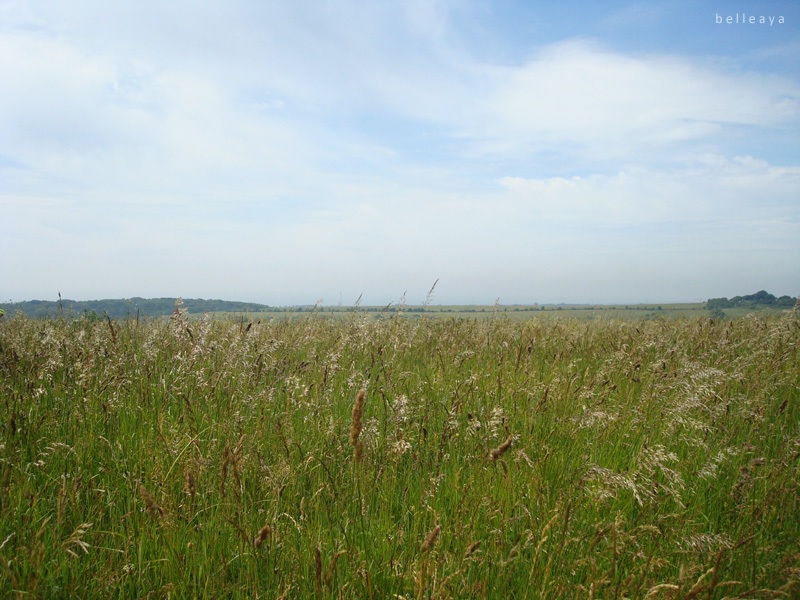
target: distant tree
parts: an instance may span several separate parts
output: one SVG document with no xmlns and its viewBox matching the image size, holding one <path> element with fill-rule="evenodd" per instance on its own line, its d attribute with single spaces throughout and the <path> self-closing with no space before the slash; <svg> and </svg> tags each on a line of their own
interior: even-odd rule
<svg viewBox="0 0 800 600">
<path fill-rule="evenodd" d="M 706 308 L 710 310 L 714 310 L 718 309 L 729 308 L 733 305 L 732 301 L 725 297 L 720 298 L 715 298 L 707 300 L 706 304 Z"/>
<path fill-rule="evenodd" d="M 745 296 L 744 299 L 757 303 L 766 304 L 772 304 L 776 300 L 775 296 L 769 293 L 764 290 L 760 290 L 760 291 L 756 293 L 749 296 Z"/>
<path fill-rule="evenodd" d="M 718 309 L 733 308 L 737 307 L 742 308 L 762 306 L 788 308 L 792 308 L 798 300 L 789 296 L 782 296 L 778 298 L 767 292 L 762 290 L 753 294 L 742 296 L 736 296 L 730 299 L 724 298 L 719 298 L 709 299 L 706 303 L 706 308 L 713 311 Z"/>
</svg>

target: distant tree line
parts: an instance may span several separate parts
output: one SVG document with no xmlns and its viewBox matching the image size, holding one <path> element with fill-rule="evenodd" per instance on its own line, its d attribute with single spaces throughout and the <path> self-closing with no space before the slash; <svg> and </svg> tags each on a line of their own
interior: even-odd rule
<svg viewBox="0 0 800 600">
<path fill-rule="evenodd" d="M 759 305 L 778 308 L 792 308 L 798 300 L 786 295 L 778 297 L 763 290 L 754 294 L 742 296 L 736 296 L 729 299 L 724 297 L 709 299 L 706 303 L 706 308 L 710 310 L 719 310 L 729 308 L 744 308 L 755 307 Z"/>
<path fill-rule="evenodd" d="M 58 301 L 47 301 L 37 300 L 0 304 L 0 310 L 5 310 L 10 316 L 19 311 L 29 317 L 52 317 L 61 315 L 75 318 L 83 316 L 108 316 L 114 319 L 133 317 L 137 315 L 151 317 L 165 316 L 174 313 L 176 306 L 176 298 L 158 298 L 148 299 L 136 297 L 128 299 L 117 299 L 78 301 L 66 299 Z M 192 314 L 200 314 L 208 312 L 262 312 L 271 309 L 267 305 L 219 300 L 185 299 L 180 307 Z"/>
</svg>

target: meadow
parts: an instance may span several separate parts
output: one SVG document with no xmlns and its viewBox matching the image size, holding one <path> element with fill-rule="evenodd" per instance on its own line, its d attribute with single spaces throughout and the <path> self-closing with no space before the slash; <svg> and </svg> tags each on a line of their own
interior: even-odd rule
<svg viewBox="0 0 800 600">
<path fill-rule="evenodd" d="M 513 321 L 523 321 L 534 319 L 545 322 L 550 321 L 576 320 L 581 321 L 604 320 L 638 321 L 652 319 L 680 319 L 701 317 L 724 319 L 744 317 L 749 315 L 772 316 L 784 314 L 784 309 L 762 305 L 728 308 L 719 312 L 709 310 L 705 302 L 692 303 L 611 305 L 564 304 L 554 305 L 406 305 L 402 303 L 385 306 L 338 306 L 274 307 L 256 312 L 239 311 L 235 312 L 220 311 L 212 314 L 218 317 L 250 321 L 295 318 L 316 314 L 333 318 L 351 318 L 355 316 L 369 316 L 376 319 L 385 319 L 400 314 L 410 319 L 440 318 L 451 319 L 475 319 L 503 317 Z"/>
<path fill-rule="evenodd" d="M 542 318 L 515 319 L 499 313 L 481 319 L 394 315 L 378 320 L 355 312 L 336 319 L 317 313 L 251 323 L 207 316 L 191 319 L 179 306 L 170 320 L 4 317 L 0 322 L 0 597 L 62 598 L 800 598 L 800 325 L 796 311 L 723 320 L 689 318 L 645 320 Z"/>
</svg>

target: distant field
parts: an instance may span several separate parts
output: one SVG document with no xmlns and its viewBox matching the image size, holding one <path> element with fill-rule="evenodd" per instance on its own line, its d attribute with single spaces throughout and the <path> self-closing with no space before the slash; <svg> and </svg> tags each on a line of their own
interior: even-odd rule
<svg viewBox="0 0 800 600">
<path fill-rule="evenodd" d="M 249 321 L 272 319 L 295 318 L 310 314 L 336 318 L 364 315 L 380 319 L 389 318 L 399 313 L 408 318 L 430 317 L 435 318 L 457 318 L 478 319 L 503 317 L 516 321 L 532 319 L 546 320 L 567 319 L 581 320 L 614 319 L 627 321 L 660 318 L 672 319 L 679 318 L 714 317 L 714 313 L 706 309 L 704 303 L 682 303 L 678 304 L 600 305 L 528 305 L 498 306 L 464 305 L 407 306 L 401 308 L 393 306 L 352 307 L 288 308 L 255 312 L 221 312 L 213 314 L 221 317 L 244 318 Z M 724 310 L 725 318 L 738 318 L 749 314 L 765 316 L 783 314 L 787 310 L 764 307 L 752 308 L 733 308 Z"/>
<path fill-rule="evenodd" d="M 401 314 L 407 318 L 442 317 L 478 319 L 504 317 L 515 321 L 533 318 L 541 320 L 563 319 L 582 320 L 610 319 L 627 320 L 640 320 L 658 318 L 690 318 L 704 316 L 718 320 L 744 316 L 748 314 L 779 315 L 793 307 L 797 300 L 787 296 L 778 298 L 764 291 L 752 295 L 731 299 L 711 299 L 707 302 L 671 304 L 630 304 L 600 305 L 574 304 L 542 305 L 417 305 L 391 304 L 383 306 L 308 306 L 273 307 L 261 304 L 218 300 L 165 298 L 137 298 L 84 301 L 60 300 L 56 302 L 35 300 L 16 303 L 0 303 L 0 310 L 5 310 L 7 319 L 20 312 L 32 318 L 54 318 L 58 317 L 119 320 L 161 317 L 168 318 L 178 305 L 194 319 L 208 313 L 220 318 L 231 318 L 253 322 L 261 320 L 295 318 L 310 314 L 337 318 L 361 315 L 382 319 Z"/>
<path fill-rule="evenodd" d="M 637 309 L 516 311 L 430 308 L 423 314 L 480 318 L 407 318 L 385 312 L 297 313 L 290 319 L 191 317 L 180 310 L 170 318 L 113 320 L 97 317 L 0 320 L 0 598 L 543 598 L 695 599 L 800 598 L 800 322 L 795 312 L 730 319 L 659 318 L 679 311 L 657 306 Z"/>
</svg>

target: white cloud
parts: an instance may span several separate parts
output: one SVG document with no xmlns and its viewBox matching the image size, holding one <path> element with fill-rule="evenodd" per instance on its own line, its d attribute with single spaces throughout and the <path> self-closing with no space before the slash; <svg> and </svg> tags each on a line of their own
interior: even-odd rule
<svg viewBox="0 0 800 600">
<path fill-rule="evenodd" d="M 727 74 L 683 58 L 656 56 L 628 56 L 612 52 L 587 42 L 571 41 L 547 47 L 521 67 L 496 69 L 491 77 L 492 83 L 483 103 L 478 104 L 474 122 L 481 125 L 464 131 L 479 144 L 483 141 L 506 143 L 512 153 L 526 150 L 547 151 L 553 146 L 573 144 L 580 152 L 598 158 L 632 160 L 643 151 L 661 152 L 675 144 L 713 139 L 724 127 L 743 126 L 776 127 L 796 122 L 800 113 L 800 86 L 785 79 L 748 74 Z"/>
</svg>

